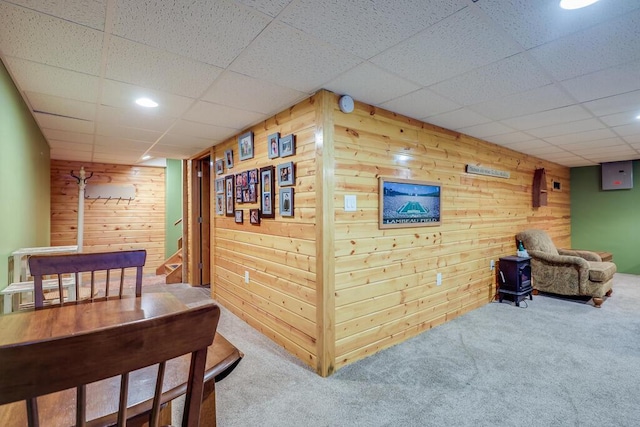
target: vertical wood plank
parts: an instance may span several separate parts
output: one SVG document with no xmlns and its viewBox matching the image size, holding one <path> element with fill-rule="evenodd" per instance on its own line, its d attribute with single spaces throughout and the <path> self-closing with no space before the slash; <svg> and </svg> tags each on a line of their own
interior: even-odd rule
<svg viewBox="0 0 640 427">
<path fill-rule="evenodd" d="M 335 174 L 333 106 L 337 101 L 334 94 L 326 91 L 320 91 L 316 95 L 316 132 L 315 136 L 316 152 L 316 215 L 319 219 L 316 226 L 317 300 L 316 308 L 317 326 L 318 365 L 316 369 L 321 376 L 327 376 L 332 374 L 335 368 L 335 263 L 334 240 L 334 200 Z"/>
</svg>

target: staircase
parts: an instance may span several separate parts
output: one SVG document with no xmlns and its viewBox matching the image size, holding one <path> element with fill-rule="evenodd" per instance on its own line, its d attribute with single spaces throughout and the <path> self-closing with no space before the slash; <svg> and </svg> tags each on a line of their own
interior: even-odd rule
<svg viewBox="0 0 640 427">
<path fill-rule="evenodd" d="M 183 278 L 183 274 L 182 244 L 182 237 L 178 239 L 178 250 L 161 264 L 156 270 L 156 275 L 166 274 L 166 284 L 181 283 Z M 179 219 L 174 225 L 174 226 L 180 223 L 183 219 Z"/>
</svg>

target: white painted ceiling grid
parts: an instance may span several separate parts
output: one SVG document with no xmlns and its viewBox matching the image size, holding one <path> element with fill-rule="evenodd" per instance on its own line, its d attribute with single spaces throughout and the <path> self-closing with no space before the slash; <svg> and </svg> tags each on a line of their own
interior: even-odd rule
<svg viewBox="0 0 640 427">
<path fill-rule="evenodd" d="M 640 55 L 640 0 L 603 0 L 582 10 L 564 11 L 558 7 L 559 0 L 348 0 L 81 0 L 0 0 L 0 56 L 50 144 L 53 159 L 135 164 L 146 154 L 155 157 L 187 158 L 252 126 L 323 88 L 421 120 L 571 167 L 640 158 Z M 132 102 L 143 94 L 159 101 L 159 108 L 146 111 Z"/>
</svg>

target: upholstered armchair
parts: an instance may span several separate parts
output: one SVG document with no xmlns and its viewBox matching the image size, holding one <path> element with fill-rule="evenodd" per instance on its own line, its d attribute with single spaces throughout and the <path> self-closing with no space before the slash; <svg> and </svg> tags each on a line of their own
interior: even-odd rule
<svg viewBox="0 0 640 427">
<path fill-rule="evenodd" d="M 533 288 L 540 291 L 571 296 L 591 296 L 595 307 L 599 308 L 603 301 L 604 296 L 611 296 L 613 277 L 616 271 L 616 265 L 612 262 L 602 262 L 600 255 L 594 252 L 578 250 L 557 249 L 546 232 L 542 230 L 530 229 L 518 233 L 515 238 L 522 242 L 530 257 Z"/>
</svg>

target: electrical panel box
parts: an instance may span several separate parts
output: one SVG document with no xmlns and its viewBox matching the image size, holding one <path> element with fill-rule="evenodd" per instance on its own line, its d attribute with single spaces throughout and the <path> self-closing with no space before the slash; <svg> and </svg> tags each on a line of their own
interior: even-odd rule
<svg viewBox="0 0 640 427">
<path fill-rule="evenodd" d="M 619 162 L 601 163 L 602 183 L 602 190 L 608 190 L 629 189 L 633 188 L 633 161 L 623 161 Z"/>
</svg>

